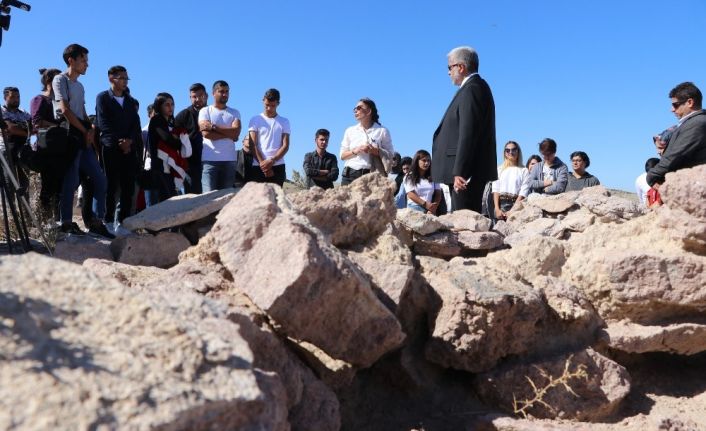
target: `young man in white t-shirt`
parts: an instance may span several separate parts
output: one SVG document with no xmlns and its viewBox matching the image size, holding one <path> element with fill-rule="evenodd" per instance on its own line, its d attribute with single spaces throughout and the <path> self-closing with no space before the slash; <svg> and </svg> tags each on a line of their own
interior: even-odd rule
<svg viewBox="0 0 706 431">
<path fill-rule="evenodd" d="M 286 178 L 286 173 L 284 157 L 289 148 L 291 130 L 289 120 L 279 115 L 277 111 L 280 101 L 280 92 L 275 89 L 268 89 L 263 99 L 264 112 L 252 118 L 249 123 L 249 135 L 254 157 L 251 169 L 248 175 L 250 181 L 275 183 L 282 186 Z"/>
<path fill-rule="evenodd" d="M 233 187 L 235 182 L 237 155 L 234 143 L 238 140 L 241 129 L 241 123 L 239 111 L 226 105 L 229 99 L 229 85 L 224 81 L 220 80 L 212 84 L 214 103 L 199 110 L 198 124 L 203 136 L 202 165 L 202 174 L 201 179 L 202 189 L 204 193 L 214 190 Z"/>
</svg>

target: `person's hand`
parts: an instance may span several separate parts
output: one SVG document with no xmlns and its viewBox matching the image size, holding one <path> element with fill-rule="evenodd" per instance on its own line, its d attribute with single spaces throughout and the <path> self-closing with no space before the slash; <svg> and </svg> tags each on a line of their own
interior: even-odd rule
<svg viewBox="0 0 706 431">
<path fill-rule="evenodd" d="M 94 132 L 92 128 L 87 130 L 86 129 L 85 137 L 86 143 L 86 147 L 90 147 L 94 145 Z"/>
<path fill-rule="evenodd" d="M 266 170 L 271 170 L 274 163 L 274 160 L 270 158 L 269 158 L 260 162 L 260 167 L 263 172 L 268 171 Z"/>
<path fill-rule="evenodd" d="M 427 209 L 429 214 L 436 215 L 437 211 L 438 211 L 439 203 L 432 202 L 427 204 Z"/>
<path fill-rule="evenodd" d="M 263 172 L 266 178 L 270 178 L 274 176 L 274 171 L 271 169 L 267 170 L 263 170 Z"/>
<path fill-rule="evenodd" d="M 544 180 L 544 186 L 547 187 L 553 184 L 553 181 L 551 177 Z"/>
<path fill-rule="evenodd" d="M 210 121 L 206 120 L 203 120 L 199 122 L 199 127 L 200 131 L 210 131 L 212 128 L 212 124 Z"/>
<path fill-rule="evenodd" d="M 467 182 L 466 181 L 463 177 L 459 176 L 455 176 L 454 178 L 454 182 L 453 186 L 455 191 L 457 192 L 462 190 L 466 190 L 467 186 Z"/>
<path fill-rule="evenodd" d="M 661 185 L 659 183 L 655 183 L 651 186 L 653 190 L 659 191 L 659 189 Z"/>
<path fill-rule="evenodd" d="M 357 151 L 353 153 L 358 154 L 362 152 L 367 154 L 369 151 L 370 145 L 366 143 L 365 145 L 360 146 L 356 148 Z"/>
<path fill-rule="evenodd" d="M 507 216 L 508 215 L 499 208 L 497 206 L 495 209 L 495 213 L 496 219 L 503 220 L 505 220 Z"/>
<path fill-rule="evenodd" d="M 131 149 L 133 140 L 127 138 L 125 139 L 119 139 L 118 141 L 118 145 L 121 150 L 125 154 L 129 153 Z"/>
</svg>

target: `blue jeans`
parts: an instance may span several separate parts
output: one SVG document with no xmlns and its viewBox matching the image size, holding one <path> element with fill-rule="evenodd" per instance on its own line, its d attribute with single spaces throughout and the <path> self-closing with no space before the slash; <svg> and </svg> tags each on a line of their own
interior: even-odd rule
<svg viewBox="0 0 706 431">
<path fill-rule="evenodd" d="M 201 176 L 202 192 L 205 193 L 215 190 L 227 188 L 231 188 L 234 186 L 236 175 L 236 161 L 202 161 L 202 176 Z"/>
<path fill-rule="evenodd" d="M 407 206 L 407 202 L 406 191 L 404 181 L 403 181 L 401 185 L 398 193 L 395 197 L 395 202 L 396 208 L 401 209 L 405 208 Z"/>
<path fill-rule="evenodd" d="M 407 208 L 425 213 L 428 211 L 422 207 L 422 206 L 415 203 L 411 200 L 408 200 L 407 204 Z"/>
<path fill-rule="evenodd" d="M 93 186 L 93 211 L 98 219 L 103 219 L 106 211 L 106 203 L 107 181 L 104 173 L 101 169 L 95 151 L 91 148 L 84 147 L 79 149 L 73 161 L 69 167 L 63 180 L 62 191 L 60 202 L 61 223 L 68 223 L 72 221 L 74 193 L 79 185 L 79 170 L 91 179 L 90 180 Z"/>
</svg>

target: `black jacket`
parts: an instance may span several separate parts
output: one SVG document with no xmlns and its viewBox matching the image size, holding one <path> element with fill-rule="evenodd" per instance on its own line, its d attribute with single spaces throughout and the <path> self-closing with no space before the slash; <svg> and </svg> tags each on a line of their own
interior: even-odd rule
<svg viewBox="0 0 706 431">
<path fill-rule="evenodd" d="M 316 151 L 305 154 L 303 165 L 304 171 L 307 178 L 307 187 L 311 187 L 315 185 L 325 189 L 333 188 L 333 182 L 337 180 L 339 175 L 339 171 L 337 161 L 337 157 L 333 154 L 325 152 L 323 157 L 320 157 Z M 320 176 L 319 170 L 328 170 L 329 172 L 326 176 L 326 181 L 321 181 L 313 178 Z"/>
<path fill-rule="evenodd" d="M 646 179 L 647 183 L 651 186 L 656 183 L 663 183 L 666 173 L 695 166 L 706 163 L 706 110 L 702 110 L 688 118 L 680 125 L 676 129 L 673 133 L 668 145 L 661 157 L 660 162 L 647 173 Z"/>
<path fill-rule="evenodd" d="M 109 89 L 98 94 L 96 98 L 96 117 L 97 125 L 100 131 L 100 140 L 102 145 L 106 147 L 113 147 L 117 145 L 119 139 L 128 138 L 134 141 L 133 152 L 142 146 L 140 120 L 135 100 L 127 93 L 124 94 L 125 98 L 122 107 L 113 97 L 113 92 Z"/>
</svg>

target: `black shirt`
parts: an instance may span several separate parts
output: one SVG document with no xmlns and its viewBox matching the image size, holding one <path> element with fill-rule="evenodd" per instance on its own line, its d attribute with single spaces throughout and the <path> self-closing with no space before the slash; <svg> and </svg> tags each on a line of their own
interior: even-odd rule
<svg viewBox="0 0 706 431">
<path fill-rule="evenodd" d="M 192 106 L 191 106 L 179 112 L 175 118 L 175 126 L 188 130 L 189 137 L 192 147 L 192 155 L 188 159 L 190 164 L 200 164 L 202 159 L 203 137 L 198 124 L 198 120 L 199 110 L 197 110 Z"/>
<path fill-rule="evenodd" d="M 305 154 L 303 166 L 307 180 L 307 186 L 311 187 L 315 185 L 325 189 L 333 188 L 333 182 L 338 179 L 339 171 L 337 163 L 337 157 L 331 153 L 325 152 L 322 158 L 316 151 L 315 151 Z M 314 178 L 320 176 L 319 170 L 329 170 L 325 181 L 318 180 Z"/>
</svg>

